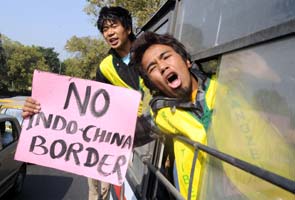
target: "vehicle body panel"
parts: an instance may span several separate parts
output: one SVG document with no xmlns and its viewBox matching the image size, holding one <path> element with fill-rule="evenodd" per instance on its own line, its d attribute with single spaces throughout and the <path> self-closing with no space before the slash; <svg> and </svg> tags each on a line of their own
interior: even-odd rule
<svg viewBox="0 0 295 200">
<path fill-rule="evenodd" d="M 25 169 L 26 164 L 22 162 L 14 160 L 14 156 L 21 128 L 16 118 L 8 115 L 0 114 L 0 123 L 6 124 L 5 125 L 5 134 L 11 136 L 9 140 L 6 140 L 9 142 L 5 142 L 4 143 L 6 135 L 4 138 L 2 133 L 0 139 L 1 144 L 0 149 L 0 197 L 5 194 L 8 190 L 15 186 L 16 180 L 20 171 L 24 169 Z"/>
</svg>

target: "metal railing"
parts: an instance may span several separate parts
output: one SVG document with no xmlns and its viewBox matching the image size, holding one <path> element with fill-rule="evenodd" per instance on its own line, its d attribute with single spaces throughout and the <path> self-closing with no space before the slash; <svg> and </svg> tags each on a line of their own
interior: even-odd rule
<svg viewBox="0 0 295 200">
<path fill-rule="evenodd" d="M 175 138 L 184 142 L 194 147 L 195 151 L 194 157 L 192 163 L 191 173 L 187 199 L 191 200 L 191 193 L 193 185 L 192 182 L 193 180 L 194 170 L 199 151 L 203 151 L 210 155 L 231 165 L 253 175 L 257 177 L 281 188 L 291 193 L 295 194 L 295 182 L 289 179 L 259 167 L 227 154 L 219 151 L 215 149 L 191 140 L 185 137 L 177 135 L 177 136 L 167 135 L 165 136 Z M 169 181 L 160 171 L 159 169 L 152 164 L 146 159 L 140 159 L 156 177 L 176 199 L 185 199 L 180 193 Z"/>
</svg>

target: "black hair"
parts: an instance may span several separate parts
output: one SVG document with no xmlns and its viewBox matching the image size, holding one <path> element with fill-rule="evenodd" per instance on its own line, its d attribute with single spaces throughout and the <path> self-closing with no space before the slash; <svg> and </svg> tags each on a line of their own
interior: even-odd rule
<svg viewBox="0 0 295 200">
<path fill-rule="evenodd" d="M 101 8 L 97 22 L 97 27 L 100 32 L 103 33 L 103 26 L 106 21 L 110 21 L 114 22 L 115 21 L 119 21 L 122 25 L 124 28 L 132 30 L 128 37 L 130 41 L 134 41 L 136 38 L 134 32 L 133 34 L 132 25 L 132 19 L 131 15 L 129 11 L 121 7 L 117 6 L 113 7 L 108 7 L 106 6 Z"/>
<path fill-rule="evenodd" d="M 151 46 L 156 44 L 160 44 L 169 46 L 175 50 L 175 52 L 179 54 L 185 62 L 188 60 L 191 62 L 191 56 L 186 50 L 183 44 L 178 41 L 177 39 L 172 36 L 168 34 L 165 34 L 161 35 L 156 33 L 150 32 L 145 32 L 138 38 L 135 41 L 132 45 L 131 52 L 131 60 L 130 62 L 132 66 L 136 66 L 139 72 L 139 75 L 142 77 L 145 84 L 150 90 L 153 95 L 160 94 L 162 93 L 157 89 L 157 88 L 149 79 L 147 75 L 144 71 L 142 67 L 142 59 L 143 55 L 147 49 Z"/>
</svg>

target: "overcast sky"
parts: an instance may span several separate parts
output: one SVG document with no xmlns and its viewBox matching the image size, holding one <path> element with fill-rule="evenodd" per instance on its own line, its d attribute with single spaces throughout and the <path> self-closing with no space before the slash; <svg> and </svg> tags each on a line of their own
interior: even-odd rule
<svg viewBox="0 0 295 200">
<path fill-rule="evenodd" d="M 83 9 L 86 4 L 86 0 L 7 0 L 1 0 L 0 7 L 0 32 L 15 41 L 17 41 L 25 45 L 34 45 L 46 47 L 53 47 L 58 54 L 59 52 L 59 58 L 63 60 L 69 56 L 64 49 L 67 40 L 75 35 L 79 37 L 88 36 L 98 37 L 99 33 L 93 24 L 90 17 L 83 12 Z"/>
</svg>

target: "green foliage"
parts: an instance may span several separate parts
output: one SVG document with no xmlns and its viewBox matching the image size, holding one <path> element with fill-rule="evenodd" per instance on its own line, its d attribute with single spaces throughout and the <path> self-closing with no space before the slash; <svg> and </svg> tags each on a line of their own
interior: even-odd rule
<svg viewBox="0 0 295 200">
<path fill-rule="evenodd" d="M 99 64 L 106 55 L 109 48 L 102 39 L 101 40 L 89 37 L 84 37 L 78 38 L 80 37 L 73 36 L 69 41 L 68 39 L 66 46 L 66 50 L 74 55 L 74 57 L 64 61 L 65 69 L 66 67 L 65 73 L 66 75 L 78 77 L 88 79 L 95 79 L 96 70 Z"/>
<path fill-rule="evenodd" d="M 59 54 L 55 52 L 54 53 L 54 48 L 51 48 L 37 47 L 38 51 L 42 53 L 45 60 L 46 65 L 48 65 L 51 72 L 58 73 L 60 72 L 60 64 L 61 66 L 58 56 Z"/>
<path fill-rule="evenodd" d="M 40 47 L 30 46 L 25 46 L 18 42 L 15 42 L 4 36 L 2 37 L 3 47 L 6 53 L 7 75 L 5 79 L 8 83 L 8 89 L 12 91 L 24 91 L 28 90 L 31 86 L 32 82 L 32 77 L 34 69 L 37 69 L 45 71 L 50 71 L 49 67 L 46 63 L 46 59 L 44 58 L 43 53 L 39 51 Z"/>
<path fill-rule="evenodd" d="M 17 91 L 27 90 L 31 85 L 32 83 L 32 77 L 34 69 L 37 69 L 45 71 L 49 71 L 49 66 L 45 63 L 46 61 L 43 56 L 42 53 L 39 52 L 37 48 L 33 47 L 25 46 L 21 46 L 17 48 L 16 48 L 9 57 L 7 61 L 8 67 L 8 76 L 11 83 L 11 89 Z"/>
<path fill-rule="evenodd" d="M 2 45 L 2 36 L 0 33 L 0 81 L 1 79 L 0 86 L 0 90 L 7 90 L 8 84 L 7 76 L 7 72 L 6 55 L 4 49 Z"/>
<path fill-rule="evenodd" d="M 78 77 L 82 78 L 83 76 L 82 68 L 80 67 L 80 63 L 79 59 L 75 58 L 68 58 L 70 59 L 66 59 L 63 63 L 65 67 L 65 73 L 66 75 L 74 77 Z"/>
<path fill-rule="evenodd" d="M 93 16 L 95 21 L 96 21 L 99 13 L 100 8 L 104 6 L 120 6 L 125 8 L 131 12 L 135 22 L 135 27 L 140 27 L 144 25 L 148 20 L 160 7 L 167 0 L 127 0 L 86 0 L 87 4 L 84 9 L 85 13 L 91 16 Z"/>
<path fill-rule="evenodd" d="M 0 75 L 1 81 L 0 86 L 0 90 L 7 89 L 11 91 L 21 91 L 28 90 L 31 86 L 32 80 L 32 76 L 34 69 L 38 69 L 87 79 L 95 79 L 96 70 L 103 58 L 107 56 L 109 48 L 103 40 L 89 37 L 83 37 L 79 38 L 74 36 L 67 41 L 66 48 L 67 51 L 73 54 L 73 58 L 66 59 L 62 64 L 58 58 L 58 53 L 55 52 L 53 48 L 48 48 L 37 46 L 26 46 L 18 42 L 10 40 L 9 38 L 4 35 L 0 35 Z M 87 5 L 84 10 L 88 15 L 93 16 L 94 20 L 97 21 L 97 16 L 101 7 L 106 5 L 117 6 L 121 6 L 129 10 L 132 14 L 134 21 L 137 26 L 141 26 L 147 22 L 147 21 L 166 0 L 143 0 L 139 1 L 131 0 L 127 1 L 123 0 L 86 0 Z"/>
</svg>

